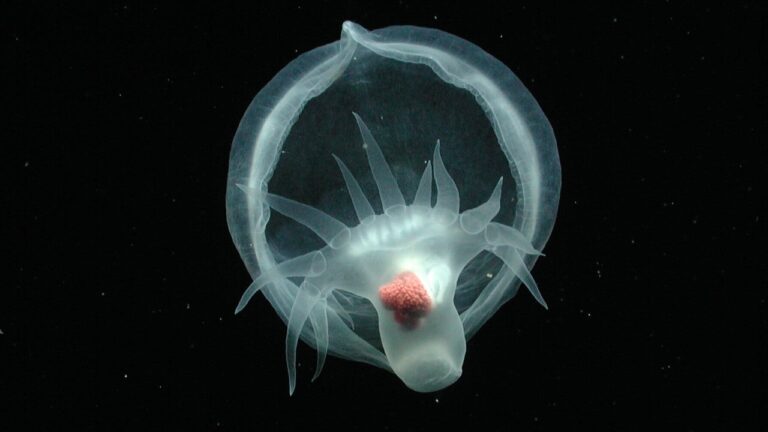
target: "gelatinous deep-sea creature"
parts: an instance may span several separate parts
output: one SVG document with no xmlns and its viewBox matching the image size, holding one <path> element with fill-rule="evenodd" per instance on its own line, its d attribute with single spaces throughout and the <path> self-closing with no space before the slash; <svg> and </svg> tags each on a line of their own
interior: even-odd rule
<svg viewBox="0 0 768 432">
<path fill-rule="evenodd" d="M 438 30 L 400 26 L 370 32 L 349 21 L 343 24 L 341 40 L 303 54 L 283 69 L 253 100 L 240 124 L 231 154 L 227 196 L 228 224 L 237 247 L 253 279 L 236 308 L 238 313 L 261 292 L 287 324 L 286 356 L 291 394 L 296 382 L 296 352 L 299 338 L 317 350 L 316 379 L 328 354 L 364 362 L 392 371 L 411 389 L 423 392 L 439 390 L 455 382 L 461 376 L 467 341 L 523 284 L 538 303 L 547 305 L 530 272 L 552 229 L 559 199 L 560 169 L 554 136 L 548 121 L 532 96 L 506 66 L 469 42 Z"/>
</svg>

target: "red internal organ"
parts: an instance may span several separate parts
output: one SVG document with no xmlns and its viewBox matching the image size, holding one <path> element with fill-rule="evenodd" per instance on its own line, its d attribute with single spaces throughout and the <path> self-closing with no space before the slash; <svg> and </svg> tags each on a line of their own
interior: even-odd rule
<svg viewBox="0 0 768 432">
<path fill-rule="evenodd" d="M 379 288 L 379 297 L 383 304 L 388 310 L 392 310 L 394 314 L 394 318 L 396 322 L 406 328 L 411 329 L 415 328 L 418 324 L 420 319 L 428 315 L 432 306 L 432 301 L 427 291 L 419 279 L 413 272 L 408 271 L 399 274 L 390 282 L 384 285 Z"/>
</svg>

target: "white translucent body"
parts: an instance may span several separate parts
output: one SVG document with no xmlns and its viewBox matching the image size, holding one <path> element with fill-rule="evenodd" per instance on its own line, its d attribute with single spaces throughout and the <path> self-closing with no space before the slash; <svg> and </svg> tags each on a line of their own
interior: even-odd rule
<svg viewBox="0 0 768 432">
<path fill-rule="evenodd" d="M 236 308 L 238 313 L 258 291 L 264 293 L 287 324 L 286 353 L 291 394 L 295 387 L 296 346 L 300 337 L 318 350 L 317 377 L 328 352 L 392 370 L 407 386 L 418 391 L 435 391 L 453 383 L 461 374 L 467 339 L 505 301 L 515 295 L 517 283 L 524 283 L 538 302 L 547 307 L 529 271 L 551 230 L 559 194 L 559 165 L 551 131 L 535 102 L 506 67 L 489 75 L 501 64 L 468 42 L 435 30 L 400 27 L 370 33 L 351 23 L 345 23 L 341 42 L 308 53 L 281 73 L 291 85 L 271 83 L 259 94 L 241 123 L 230 163 L 228 218 L 233 237 L 254 279 Z M 492 221 L 501 207 L 502 180 L 488 186 L 488 199 L 480 206 L 460 212 L 460 192 L 443 161 L 438 140 L 432 160 L 427 163 L 413 199 L 406 200 L 381 149 L 361 117 L 348 118 L 358 124 L 370 171 L 376 183 L 383 213 L 376 213 L 352 172 L 361 172 L 360 167 L 346 167 L 343 155 L 334 155 L 358 220 L 351 227 L 313 207 L 269 192 L 269 179 L 290 126 L 306 102 L 327 88 L 351 60 L 358 45 L 387 58 L 429 65 L 438 76 L 450 84 L 470 90 L 484 109 L 510 162 L 510 174 L 518 186 L 517 211 L 513 227 Z M 413 329 L 399 325 L 378 297 L 378 289 L 403 272 L 413 272 L 424 285 L 433 306 Z M 264 235 L 271 209 L 311 229 L 326 245 L 320 249 L 276 263 Z M 491 276 L 481 295 L 460 315 L 454 303 L 458 278 L 467 264 L 484 250 L 500 258 L 506 267 Z M 349 293 L 368 301 L 375 309 L 383 353 L 355 333 L 356 309 L 345 304 L 350 298 L 338 293 Z M 510 97 L 510 87 L 521 94 Z M 432 197 L 433 181 L 437 197 Z"/>
</svg>

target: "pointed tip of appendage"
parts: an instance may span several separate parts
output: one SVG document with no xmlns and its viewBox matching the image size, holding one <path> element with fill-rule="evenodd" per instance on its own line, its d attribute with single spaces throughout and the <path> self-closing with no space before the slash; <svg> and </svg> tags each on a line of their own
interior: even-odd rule
<svg viewBox="0 0 768 432">
<path fill-rule="evenodd" d="M 539 303 L 540 303 L 542 307 L 544 307 L 545 310 L 549 310 L 548 304 L 546 302 L 543 298 L 542 299 Z"/>
<path fill-rule="evenodd" d="M 246 293 L 244 293 L 235 309 L 234 314 L 235 315 L 239 314 L 246 306 L 248 302 L 245 298 L 247 291 L 246 289 Z"/>
</svg>

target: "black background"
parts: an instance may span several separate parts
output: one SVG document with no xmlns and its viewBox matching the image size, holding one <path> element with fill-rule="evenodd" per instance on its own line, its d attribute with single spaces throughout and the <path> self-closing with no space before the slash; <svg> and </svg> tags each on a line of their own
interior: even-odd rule
<svg viewBox="0 0 768 432">
<path fill-rule="evenodd" d="M 416 2 L 249 2 L 245 5 L 193 2 L 172 5 L 130 1 L 77 10 L 21 3 L 3 13 L 3 92 L 9 96 L 3 128 L 20 151 L 5 159 L 7 221 L 3 229 L 9 259 L 0 317 L 1 430 L 59 430 L 72 422 L 88 430 L 434 430 L 457 427 L 473 430 L 733 430 L 764 425 L 768 416 L 765 233 L 766 44 L 767 8 L 759 2 L 731 2 L 716 8 L 696 2 L 615 2 L 598 6 L 531 2 L 439 4 Z M 371 30 L 396 23 L 435 27 L 472 41 L 510 67 L 539 101 L 557 135 L 563 178 L 559 215 L 551 239 L 533 272 L 551 308 L 545 312 L 526 292 L 507 303 L 469 343 L 463 376 L 455 385 L 433 394 L 412 393 L 393 375 L 370 366 L 329 358 L 321 378 L 311 384 L 315 353 L 300 343 L 297 393 L 289 398 L 284 357 L 285 327 L 262 296 L 236 318 L 231 312 L 250 280 L 226 230 L 224 196 L 231 139 L 250 100 L 279 70 L 299 54 L 338 39 L 342 21 L 350 19 Z"/>
</svg>

